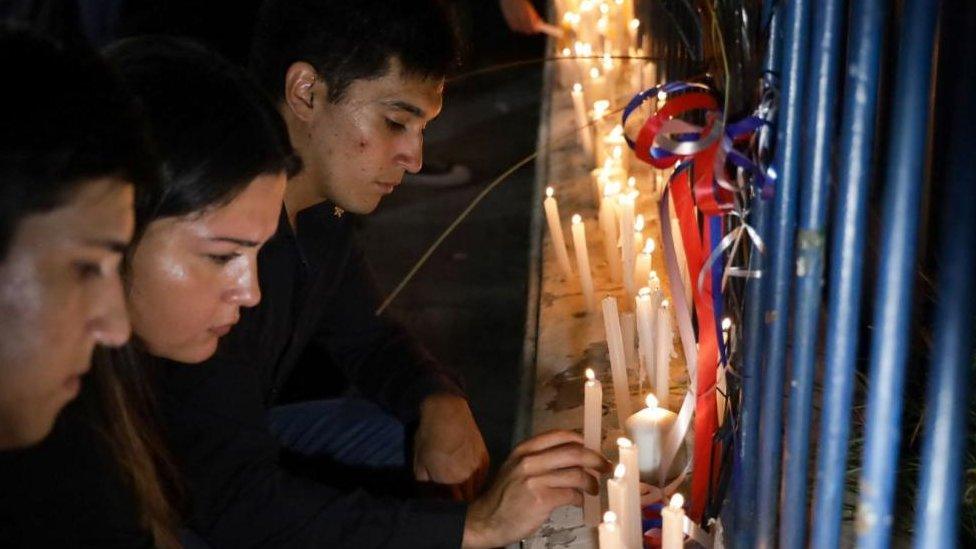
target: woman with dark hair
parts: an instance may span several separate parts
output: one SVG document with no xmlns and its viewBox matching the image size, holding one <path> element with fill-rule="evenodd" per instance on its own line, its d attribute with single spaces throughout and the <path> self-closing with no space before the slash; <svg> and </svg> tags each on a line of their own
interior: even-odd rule
<svg viewBox="0 0 976 549">
<path fill-rule="evenodd" d="M 178 483 L 155 422 L 151 380 L 156 361 L 196 364 L 212 356 L 220 339 L 238 320 L 241 308 L 255 305 L 260 300 L 256 270 L 258 249 L 277 229 L 285 181 L 299 166 L 278 113 L 243 72 L 211 52 L 186 42 L 161 37 L 126 40 L 110 48 L 106 55 L 140 105 L 148 124 L 151 141 L 161 164 L 161 184 L 135 192 L 135 231 L 122 269 L 133 336 L 129 344 L 119 349 L 103 349 L 96 355 L 94 375 L 85 380 L 79 405 L 69 408 L 59 420 L 53 435 L 36 448 L 3 457 L 0 466 L 4 491 L 0 499 L 0 538 L 8 545 L 179 546 Z M 87 103 L 75 103 L 73 108 L 85 110 Z"/>
</svg>

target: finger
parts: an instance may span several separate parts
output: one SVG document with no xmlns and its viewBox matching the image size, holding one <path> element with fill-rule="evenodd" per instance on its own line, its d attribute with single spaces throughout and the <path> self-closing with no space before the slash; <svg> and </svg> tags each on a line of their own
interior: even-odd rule
<svg viewBox="0 0 976 549">
<path fill-rule="evenodd" d="M 535 477 L 535 480 L 542 483 L 550 488 L 569 488 L 596 495 L 599 493 L 599 484 L 598 479 L 588 473 L 584 469 L 577 467 L 569 467 Z"/>
<path fill-rule="evenodd" d="M 423 482 L 429 482 L 432 480 L 429 472 L 426 467 L 419 465 L 414 466 L 414 472 L 416 480 Z"/>
<path fill-rule="evenodd" d="M 520 457 L 525 455 L 539 452 L 552 447 L 570 443 L 576 443 L 583 444 L 583 440 L 582 436 L 572 431 L 560 430 L 553 430 L 537 435 L 522 442 L 517 446 L 512 453 L 512 457 Z"/>
<path fill-rule="evenodd" d="M 580 467 L 592 469 L 604 473 L 610 470 L 611 464 L 604 456 L 577 443 L 569 443 L 522 457 L 520 467 L 524 474 L 531 476 L 538 475 L 547 471 L 569 467 Z"/>
</svg>

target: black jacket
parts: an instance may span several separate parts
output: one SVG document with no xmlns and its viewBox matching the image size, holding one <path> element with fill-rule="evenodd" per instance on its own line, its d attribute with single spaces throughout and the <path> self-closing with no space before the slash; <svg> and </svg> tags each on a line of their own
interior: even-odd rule
<svg viewBox="0 0 976 549">
<path fill-rule="evenodd" d="M 189 525 L 216 547 L 460 547 L 465 507 L 454 502 L 376 498 L 359 491 L 349 493 L 287 473 L 280 465 L 279 447 L 266 427 L 266 411 L 279 400 L 280 391 L 300 362 L 343 376 L 359 394 L 382 405 L 407 424 L 417 421 L 421 400 L 437 391 L 462 394 L 458 380 L 432 360 L 395 322 L 374 315 L 378 300 L 361 250 L 354 243 L 350 215 L 336 215 L 332 204 L 326 202 L 298 213 L 297 238 L 283 212 L 277 233 L 259 253 L 259 275 L 263 301 L 256 307 L 243 312 L 241 322 L 223 341 L 216 357 L 201 365 L 164 364 L 160 397 L 169 438 L 188 485 L 192 515 Z"/>
</svg>

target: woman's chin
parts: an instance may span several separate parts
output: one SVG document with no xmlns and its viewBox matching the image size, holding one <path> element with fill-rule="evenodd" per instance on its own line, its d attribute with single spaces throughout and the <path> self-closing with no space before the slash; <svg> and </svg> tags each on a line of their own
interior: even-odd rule
<svg viewBox="0 0 976 549">
<path fill-rule="evenodd" d="M 207 360 L 213 356 L 217 349 L 219 338 L 211 336 L 207 340 L 195 345 L 182 347 L 178 349 L 158 350 L 158 352 L 150 351 L 155 355 L 176 362 L 187 364 L 198 364 Z"/>
</svg>

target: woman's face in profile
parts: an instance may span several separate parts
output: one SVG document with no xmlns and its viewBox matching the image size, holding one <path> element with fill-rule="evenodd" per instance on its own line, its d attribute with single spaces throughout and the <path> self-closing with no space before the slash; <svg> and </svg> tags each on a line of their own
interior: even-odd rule
<svg viewBox="0 0 976 549">
<path fill-rule="evenodd" d="M 260 300 L 257 267 L 258 249 L 276 232 L 287 177 L 283 173 L 258 176 L 230 202 L 222 206 L 180 217 L 162 218 L 150 223 L 132 254 L 129 285 L 128 306 L 134 333 L 153 355 L 184 363 L 199 363 L 211 357 L 216 350 L 218 339 L 227 333 L 240 318 L 240 307 L 254 307 Z"/>
<path fill-rule="evenodd" d="M 119 270 L 122 255 L 132 236 L 133 226 L 133 188 L 122 180 L 106 178 L 81 183 L 66 203 L 50 211 L 24 217 L 16 228 L 5 255 L 0 262 L 0 369 L 0 448 L 20 447 L 36 443 L 50 432 L 57 414 L 79 392 L 81 376 L 89 370 L 94 345 L 119 346 L 126 342 L 130 333 Z"/>
</svg>

